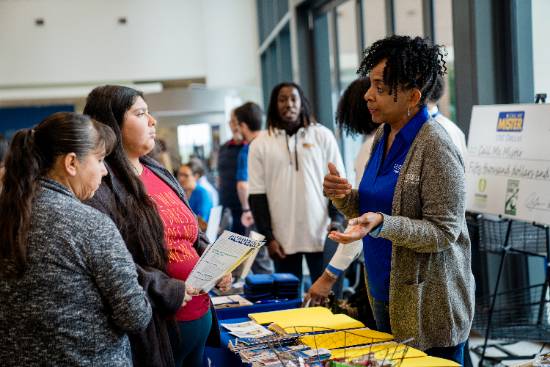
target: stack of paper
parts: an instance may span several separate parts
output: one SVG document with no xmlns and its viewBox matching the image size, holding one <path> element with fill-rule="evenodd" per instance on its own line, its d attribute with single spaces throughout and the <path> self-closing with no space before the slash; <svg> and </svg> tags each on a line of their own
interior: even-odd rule
<svg viewBox="0 0 550 367">
<path fill-rule="evenodd" d="M 340 349 L 330 349 L 332 356 L 330 358 L 352 360 L 370 354 L 380 361 L 388 361 L 399 362 L 399 367 L 460 367 L 459 363 L 436 357 L 427 356 L 426 353 L 417 349 L 393 342 L 385 343 L 370 345 L 344 348 Z"/>
<path fill-rule="evenodd" d="M 364 327 L 364 324 L 344 314 L 333 314 L 329 309 L 321 307 L 313 307 L 309 308 L 303 308 L 263 313 L 249 314 L 250 318 L 261 324 L 272 323 L 268 328 L 281 334 L 305 333 L 310 332 L 359 328 Z"/>
<path fill-rule="evenodd" d="M 460 366 L 454 362 L 439 358 L 427 356 L 423 351 L 394 342 L 387 342 L 394 339 L 392 335 L 365 328 L 312 335 L 307 335 L 300 337 L 300 341 L 304 344 L 312 348 L 325 348 L 331 350 L 332 358 L 339 359 L 351 359 L 360 357 L 371 353 L 377 360 L 396 361 L 403 359 L 401 367 L 449 367 Z"/>
<path fill-rule="evenodd" d="M 448 360 L 436 357 L 426 356 L 427 357 L 413 358 L 408 358 L 404 359 L 400 366 L 401 367 L 460 367 L 461 365 L 453 361 Z"/>
<path fill-rule="evenodd" d="M 262 326 L 252 321 L 237 323 L 222 323 L 221 325 L 225 328 L 229 330 L 231 334 L 239 338 L 260 338 L 266 336 L 274 334 Z"/>
<path fill-rule="evenodd" d="M 284 310 L 267 312 L 254 313 L 247 315 L 253 320 L 260 324 L 268 324 L 280 321 L 299 318 L 302 320 L 306 318 L 311 319 L 320 319 L 332 316 L 332 312 L 328 309 L 323 307 L 311 307 L 309 308 L 301 308 Z"/>
<path fill-rule="evenodd" d="M 226 296 L 217 296 L 211 297 L 212 302 L 215 308 L 216 309 L 227 308 L 247 306 L 251 306 L 253 302 L 251 302 L 239 295 L 230 295 Z"/>
<path fill-rule="evenodd" d="M 378 344 L 361 346 L 338 349 L 331 349 L 332 357 L 337 358 L 348 359 L 360 357 L 371 353 L 379 360 L 399 360 L 403 358 L 418 358 L 428 356 L 424 352 L 404 345 L 392 342 Z M 403 357 L 404 352 L 405 356 Z"/>
<path fill-rule="evenodd" d="M 299 340 L 304 344 L 314 348 L 324 348 L 331 349 L 376 343 L 393 340 L 393 335 L 377 331 L 367 328 L 362 328 L 358 329 L 355 329 L 344 331 L 302 336 Z"/>
</svg>

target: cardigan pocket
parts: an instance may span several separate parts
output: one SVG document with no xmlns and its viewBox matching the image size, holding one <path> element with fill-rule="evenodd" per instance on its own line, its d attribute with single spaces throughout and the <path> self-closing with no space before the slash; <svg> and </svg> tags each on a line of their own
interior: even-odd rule
<svg viewBox="0 0 550 367">
<path fill-rule="evenodd" d="M 422 304 L 425 282 L 411 284 L 401 284 L 396 287 L 395 292 L 390 300 L 390 319 L 392 331 L 397 338 L 402 340 L 411 338 L 415 338 L 412 342 L 414 345 L 422 334 L 420 321 L 421 319 Z"/>
</svg>

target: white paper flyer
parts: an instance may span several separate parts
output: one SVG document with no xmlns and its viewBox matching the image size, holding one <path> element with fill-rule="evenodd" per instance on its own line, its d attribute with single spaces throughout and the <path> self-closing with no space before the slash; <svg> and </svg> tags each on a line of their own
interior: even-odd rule
<svg viewBox="0 0 550 367">
<path fill-rule="evenodd" d="M 258 248 L 262 246 L 264 241 L 254 240 L 225 230 L 218 239 L 206 249 L 186 280 L 186 284 L 196 289 L 199 289 L 205 292 L 209 292 L 224 275 L 229 273 L 242 263 L 249 256 Z"/>
</svg>

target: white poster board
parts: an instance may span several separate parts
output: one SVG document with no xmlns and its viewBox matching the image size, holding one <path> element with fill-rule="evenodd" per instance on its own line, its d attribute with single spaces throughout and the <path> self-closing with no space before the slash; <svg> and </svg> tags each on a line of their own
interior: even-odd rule
<svg viewBox="0 0 550 367">
<path fill-rule="evenodd" d="M 468 155 L 466 167 L 467 189 L 467 210 L 476 212 L 500 215 L 508 218 L 550 225 L 550 104 L 514 104 L 508 105 L 473 106 L 468 143 Z"/>
</svg>

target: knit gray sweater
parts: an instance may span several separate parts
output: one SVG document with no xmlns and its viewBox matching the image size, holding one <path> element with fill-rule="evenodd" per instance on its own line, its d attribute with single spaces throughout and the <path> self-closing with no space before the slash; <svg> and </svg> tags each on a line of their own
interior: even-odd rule
<svg viewBox="0 0 550 367">
<path fill-rule="evenodd" d="M 138 284 L 135 265 L 116 227 L 108 217 L 96 210 L 80 202 L 67 188 L 52 180 L 42 180 L 41 189 L 33 205 L 28 247 L 28 267 L 23 277 L 18 279 L 0 277 L 0 366 L 132 366 L 127 332 L 145 329 L 151 317 L 151 308 L 143 290 Z"/>
</svg>

